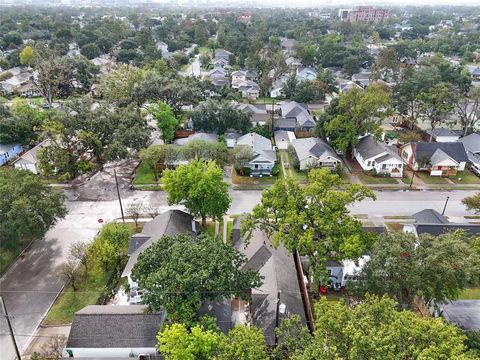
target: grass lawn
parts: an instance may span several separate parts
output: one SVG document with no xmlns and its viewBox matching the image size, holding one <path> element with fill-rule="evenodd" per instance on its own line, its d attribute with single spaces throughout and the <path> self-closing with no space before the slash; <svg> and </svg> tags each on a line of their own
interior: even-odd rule
<svg viewBox="0 0 480 360">
<path fill-rule="evenodd" d="M 155 181 L 155 176 L 152 168 L 143 162 L 137 167 L 135 177 L 132 184 L 137 185 L 152 184 L 161 183 L 161 179 L 157 181 Z"/>
<path fill-rule="evenodd" d="M 77 281 L 78 290 L 74 292 L 71 286 L 65 288 L 64 292 L 59 297 L 49 312 L 43 323 L 45 325 L 57 325 L 71 323 L 75 312 L 88 305 L 96 304 L 103 291 L 107 284 L 111 274 L 98 266 L 90 269 L 88 275 L 83 279 Z"/>
<path fill-rule="evenodd" d="M 26 244 L 20 245 L 22 244 L 18 244 L 18 245 L 11 249 L 6 249 L 2 246 L 0 246 L 0 274 L 3 274 L 16 259 L 24 249 L 27 245 Z"/>
<path fill-rule="evenodd" d="M 450 180 L 457 184 L 480 184 L 480 177 L 478 177 L 469 170 L 466 170 L 462 172 L 458 172 L 455 176 L 450 177 Z"/>
<path fill-rule="evenodd" d="M 425 183 L 428 184 L 448 184 L 447 180 L 445 178 L 438 176 L 430 176 L 430 174 L 426 172 L 417 172 L 416 175 L 418 177 Z"/>
<path fill-rule="evenodd" d="M 212 50 L 206 47 L 198 47 L 198 50 L 199 54 L 207 54 L 207 53 L 211 55 L 212 51 Z"/>
<path fill-rule="evenodd" d="M 375 177 L 367 175 L 363 173 L 359 173 L 358 176 L 362 183 L 367 184 L 396 184 L 398 183 L 395 178 L 383 177 Z"/>
<path fill-rule="evenodd" d="M 475 287 L 477 288 L 469 288 L 465 289 L 459 297 L 459 300 L 480 300 L 480 287 Z"/>
<path fill-rule="evenodd" d="M 267 184 L 271 184 L 275 183 L 277 179 L 280 175 L 278 176 L 265 176 L 257 178 L 246 176 L 238 175 L 234 168 L 232 174 L 232 183 L 238 185 L 246 185 Z"/>
<path fill-rule="evenodd" d="M 280 101 L 274 98 L 266 97 L 261 97 L 256 100 L 255 101 L 256 104 L 270 104 L 270 105 L 275 101 L 277 103 Z"/>
<path fill-rule="evenodd" d="M 215 234 L 215 222 L 209 222 L 207 226 L 207 234 L 213 237 Z M 232 219 L 227 222 L 227 240 L 231 239 L 231 235 L 233 227 L 233 219 Z M 223 220 L 219 225 L 219 230 L 218 235 L 223 238 Z"/>
</svg>

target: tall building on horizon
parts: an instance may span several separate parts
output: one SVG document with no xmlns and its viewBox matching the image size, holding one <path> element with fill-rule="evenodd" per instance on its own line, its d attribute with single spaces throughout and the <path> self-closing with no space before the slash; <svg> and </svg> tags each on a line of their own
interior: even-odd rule
<svg viewBox="0 0 480 360">
<path fill-rule="evenodd" d="M 389 18 L 389 10 L 381 8 L 376 8 L 369 6 L 359 6 L 352 10 L 348 11 L 347 15 L 346 20 L 353 23 L 358 22 L 367 22 L 376 23 L 381 22 Z"/>
</svg>

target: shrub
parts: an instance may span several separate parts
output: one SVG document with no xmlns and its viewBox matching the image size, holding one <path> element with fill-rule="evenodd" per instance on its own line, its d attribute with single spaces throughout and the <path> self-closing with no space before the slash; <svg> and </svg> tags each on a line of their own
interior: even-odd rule
<svg viewBox="0 0 480 360">
<path fill-rule="evenodd" d="M 279 164 L 275 164 L 272 169 L 271 172 L 272 176 L 276 176 L 279 175 L 280 171 L 280 167 Z"/>
</svg>

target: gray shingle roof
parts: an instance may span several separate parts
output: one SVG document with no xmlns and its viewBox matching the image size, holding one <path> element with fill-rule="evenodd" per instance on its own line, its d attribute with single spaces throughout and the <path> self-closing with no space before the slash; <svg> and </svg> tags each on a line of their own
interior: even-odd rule
<svg viewBox="0 0 480 360">
<path fill-rule="evenodd" d="M 121 276 L 128 276 L 131 272 L 138 258 L 139 254 L 155 242 L 165 235 L 171 236 L 181 234 L 192 233 L 192 221 L 194 220 L 193 216 L 180 210 L 168 210 L 145 224 L 141 233 L 136 235 L 136 237 L 131 240 L 129 247 L 133 250 L 130 254 L 129 259 Z M 148 237 L 148 240 L 143 240 L 139 241 L 140 235 Z M 140 246 L 136 246 L 139 242 L 144 242 Z M 198 230 L 198 224 L 196 224 L 197 228 Z"/>
<path fill-rule="evenodd" d="M 232 317 L 232 310 L 231 299 L 228 298 L 221 301 L 204 301 L 201 307 L 198 311 L 196 315 L 197 318 L 207 315 L 215 318 L 218 326 L 224 333 L 228 332 L 233 326 Z"/>
<path fill-rule="evenodd" d="M 464 230 L 467 234 L 474 235 L 480 235 L 480 225 L 472 224 L 457 224 L 453 223 L 443 224 L 433 223 L 435 224 L 420 223 L 415 223 L 414 226 L 418 235 L 426 233 L 426 234 L 430 234 L 436 236 L 449 232 L 457 230 Z"/>
<path fill-rule="evenodd" d="M 464 162 L 469 161 L 463 145 L 461 142 L 443 142 L 437 143 L 418 142 L 416 143 L 412 143 L 412 147 L 415 151 L 414 156 L 417 161 L 426 158 L 430 159 L 437 149 L 441 149 L 445 153 L 453 159 L 458 162 Z"/>
<path fill-rule="evenodd" d="M 320 159 L 328 156 L 341 161 L 339 157 L 331 147 L 327 143 L 322 140 L 318 138 L 302 138 L 298 139 L 292 139 L 292 145 L 296 152 L 299 159 L 302 160 L 310 157 L 314 157 Z"/>
<path fill-rule="evenodd" d="M 147 306 L 143 305 L 90 305 L 77 312 L 74 317 L 66 347 L 69 348 L 154 348 L 157 342 L 156 336 L 165 319 L 165 312 L 151 314 L 145 313 Z"/>
<path fill-rule="evenodd" d="M 360 155 L 365 159 L 369 159 L 379 155 L 386 151 L 386 149 L 381 143 L 377 142 L 373 136 L 368 135 L 362 138 L 361 138 L 358 144 L 355 148 Z"/>
<path fill-rule="evenodd" d="M 430 135 L 434 134 L 433 135 L 433 138 L 442 137 L 447 137 L 458 136 L 456 133 L 449 129 L 445 128 L 437 128 L 432 130 L 430 129 L 429 129 L 425 132 Z"/>
<path fill-rule="evenodd" d="M 440 224 L 445 224 L 449 222 L 447 218 L 435 210 L 433 209 L 425 209 L 423 210 L 412 215 L 412 216 L 418 224 L 419 223 Z"/>
<path fill-rule="evenodd" d="M 475 154 L 476 153 L 480 153 L 480 134 L 478 133 L 473 133 L 469 135 L 460 139 L 459 142 L 463 143 L 465 149 Z"/>
<path fill-rule="evenodd" d="M 459 300 L 443 305 L 443 315 L 446 320 L 450 323 L 456 324 L 461 328 L 468 330 L 480 330 L 480 300 Z"/>
</svg>

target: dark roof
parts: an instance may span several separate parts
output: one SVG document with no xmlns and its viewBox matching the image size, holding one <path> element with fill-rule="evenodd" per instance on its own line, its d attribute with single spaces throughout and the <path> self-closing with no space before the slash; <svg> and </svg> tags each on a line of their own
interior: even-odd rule
<svg viewBox="0 0 480 360">
<path fill-rule="evenodd" d="M 275 121 L 274 126 L 275 129 L 284 128 L 295 128 L 296 126 L 296 119 L 294 118 L 290 118 L 288 119 L 284 118 L 280 118 Z"/>
<path fill-rule="evenodd" d="M 387 230 L 385 226 L 363 226 L 362 229 L 367 232 L 378 234 L 384 233 L 388 231 Z"/>
<path fill-rule="evenodd" d="M 461 162 L 467 162 L 468 158 L 463 144 L 460 142 L 437 142 L 433 143 L 423 142 L 412 143 L 412 147 L 414 150 L 414 156 L 416 161 L 426 158 L 430 159 L 437 149 L 441 150 L 456 161 L 460 163 Z"/>
<path fill-rule="evenodd" d="M 246 267 L 250 265 L 253 268 L 259 268 L 259 274 L 264 277 L 262 286 L 252 290 L 252 302 L 251 307 L 252 319 L 252 323 L 263 330 L 268 345 L 274 345 L 275 341 L 275 331 L 277 316 L 278 293 L 280 292 L 280 303 L 286 305 L 286 314 L 278 314 L 280 320 L 287 314 L 295 314 L 299 315 L 303 324 L 306 324 L 306 318 L 295 266 L 293 256 L 280 244 L 276 249 L 265 233 L 259 230 L 254 230 L 251 238 L 248 244 L 240 240 L 234 246 L 247 257 L 248 261 Z"/>
<path fill-rule="evenodd" d="M 412 215 L 416 222 L 417 223 L 442 224 L 444 224 L 449 223 L 448 219 L 444 216 L 435 210 L 431 209 L 425 209 Z"/>
<path fill-rule="evenodd" d="M 221 301 L 205 301 L 200 308 L 197 313 L 197 319 L 205 315 L 210 316 L 215 318 L 218 326 L 224 333 L 228 332 L 233 326 L 232 317 L 232 310 L 231 299 L 228 298 Z"/>
<path fill-rule="evenodd" d="M 373 157 L 379 155 L 384 152 L 387 151 L 384 146 L 375 140 L 374 136 L 368 135 L 362 138 L 361 138 L 358 144 L 355 148 L 358 153 L 364 158 L 362 159 L 368 159 Z"/>
<path fill-rule="evenodd" d="M 471 235 L 480 235 L 480 225 L 472 224 L 458 224 L 454 223 L 440 224 L 436 223 L 432 224 L 422 223 L 415 223 L 414 226 L 418 235 L 425 234 L 430 234 L 436 236 L 449 232 L 457 230 L 463 230 L 467 233 Z"/>
<path fill-rule="evenodd" d="M 132 236 L 129 244 L 128 255 L 130 255 L 140 248 L 146 242 L 150 239 L 150 236 L 144 234 L 138 233 Z"/>
<path fill-rule="evenodd" d="M 90 305 L 75 313 L 67 343 L 67 348 L 151 348 L 155 347 L 157 343 L 156 336 L 165 319 L 165 312 L 151 314 L 144 312 L 148 309 L 146 305 Z"/>
<path fill-rule="evenodd" d="M 449 323 L 453 323 L 457 324 L 460 328 L 468 330 L 480 330 L 480 300 L 459 300 L 443 305 L 443 316 Z"/>
<path fill-rule="evenodd" d="M 457 136 L 458 138 L 458 134 L 457 134 L 451 130 L 446 128 L 437 128 L 432 130 L 430 129 L 426 130 L 426 133 L 430 135 L 434 134 L 433 135 L 433 139 L 434 138 L 445 136 L 449 137 L 453 136 Z"/>
</svg>

